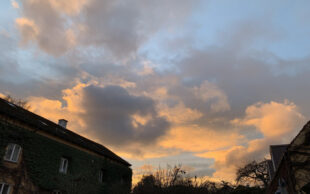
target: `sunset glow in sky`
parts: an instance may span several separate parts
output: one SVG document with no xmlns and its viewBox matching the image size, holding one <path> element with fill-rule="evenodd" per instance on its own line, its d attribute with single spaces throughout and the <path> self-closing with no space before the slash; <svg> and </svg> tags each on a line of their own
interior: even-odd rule
<svg viewBox="0 0 310 194">
<path fill-rule="evenodd" d="M 222 0 L 72 0 L 1 0 L 0 5 L 0 94 L 28 100 L 32 111 L 55 122 L 62 118 L 68 120 L 69 129 L 106 146 L 132 164 L 135 182 L 144 173 L 149 172 L 161 166 L 180 164 L 191 174 L 216 180 L 233 180 L 236 167 L 240 166 L 252 160 L 260 160 L 268 156 L 269 145 L 274 144 L 289 143 L 310 117 L 310 1 L 276 0 L 272 1 Z"/>
</svg>

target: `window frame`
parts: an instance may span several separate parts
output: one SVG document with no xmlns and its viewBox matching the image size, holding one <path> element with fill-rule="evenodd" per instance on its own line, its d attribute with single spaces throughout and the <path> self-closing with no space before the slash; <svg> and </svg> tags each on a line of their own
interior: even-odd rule
<svg viewBox="0 0 310 194">
<path fill-rule="evenodd" d="M 98 179 L 99 183 L 105 183 L 106 181 L 104 178 L 104 176 L 106 173 L 105 174 L 106 170 L 104 169 L 100 169 L 98 176 Z"/>
<path fill-rule="evenodd" d="M 53 190 L 53 194 L 61 194 L 63 193 L 59 190 Z"/>
<path fill-rule="evenodd" d="M 11 189 L 11 185 L 7 183 L 1 182 L 0 183 L 0 194 L 10 194 Z M 8 189 L 6 193 L 3 193 L 3 190 L 5 186 L 8 186 Z"/>
<path fill-rule="evenodd" d="M 59 172 L 63 174 L 67 174 L 68 173 L 69 159 L 65 157 L 61 157 L 60 162 Z"/>
<path fill-rule="evenodd" d="M 7 161 L 17 163 L 19 161 L 20 155 L 22 148 L 20 145 L 13 143 L 9 143 L 6 148 L 6 151 L 4 156 L 4 160 Z M 10 146 L 13 146 L 12 152 L 10 154 L 9 159 L 7 156 Z M 14 159 L 15 153 L 17 152 L 17 155 L 15 161 Z M 18 153 L 16 150 L 16 149 L 18 149 Z"/>
</svg>

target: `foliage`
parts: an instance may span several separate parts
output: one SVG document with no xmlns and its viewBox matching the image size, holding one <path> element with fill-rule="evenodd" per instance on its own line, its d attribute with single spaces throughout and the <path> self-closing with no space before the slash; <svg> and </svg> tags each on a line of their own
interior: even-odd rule
<svg viewBox="0 0 310 194">
<path fill-rule="evenodd" d="M 27 101 L 20 99 L 13 98 L 11 95 L 6 95 L 3 99 L 11 103 L 21 107 L 28 110 L 30 109 L 30 106 Z"/>
<path fill-rule="evenodd" d="M 20 128 L 11 124 L 0 122 L 0 158 L 3 158 L 5 148 L 8 143 L 15 143 L 21 145 L 23 149 L 23 156 L 29 176 L 34 184 L 45 190 L 52 190 L 56 189 L 64 191 L 69 194 L 79 194 L 110 193 L 121 194 L 130 192 L 131 182 L 131 177 L 132 173 L 130 168 L 124 166 L 103 158 L 75 149 L 68 145 L 62 144 L 31 131 Z M 65 157 L 69 159 L 68 174 L 63 174 L 59 173 L 60 157 Z M 105 169 L 106 175 L 105 183 L 99 183 L 98 178 L 100 169 Z"/>
<path fill-rule="evenodd" d="M 264 160 L 260 162 L 253 161 L 247 164 L 243 167 L 239 168 L 236 173 L 236 181 L 239 183 L 248 184 L 255 183 L 253 184 L 263 185 L 265 189 L 268 185 L 269 175 L 267 167 L 267 162 L 268 161 Z"/>
<path fill-rule="evenodd" d="M 226 194 L 230 193 L 237 194 L 259 194 L 264 193 L 264 190 L 258 187 L 252 187 L 239 185 L 237 186 L 232 185 L 229 183 L 224 181 L 217 183 L 202 179 L 198 180 L 197 177 L 190 177 L 186 175 L 186 171 L 184 171 L 180 165 L 172 168 L 168 166 L 168 169 L 158 169 L 155 173 L 148 175 L 144 176 L 141 180 L 133 189 L 132 194 Z"/>
</svg>

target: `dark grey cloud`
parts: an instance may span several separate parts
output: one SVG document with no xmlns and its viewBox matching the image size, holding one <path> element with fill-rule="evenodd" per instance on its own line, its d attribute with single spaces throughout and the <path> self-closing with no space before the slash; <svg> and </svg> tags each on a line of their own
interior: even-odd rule
<svg viewBox="0 0 310 194">
<path fill-rule="evenodd" d="M 155 107 L 155 102 L 150 98 L 143 96 L 135 96 L 131 95 L 123 88 L 119 86 L 107 86 L 103 88 L 91 85 L 85 88 L 84 91 L 83 107 L 85 110 L 85 114 L 81 115 L 85 121 L 90 132 L 94 134 L 105 142 L 116 147 L 131 142 L 145 144 L 150 144 L 154 142 L 169 129 L 169 123 L 163 118 L 158 116 Z M 150 119 L 144 124 L 138 123 L 135 127 L 133 123 L 134 122 L 133 115 L 150 116 Z"/>
<path fill-rule="evenodd" d="M 86 5 L 81 15 L 82 15 L 81 21 L 85 28 L 80 34 L 81 43 L 100 46 L 102 45 L 118 57 L 123 57 L 135 53 L 141 45 L 143 43 L 155 33 L 162 29 L 167 27 L 172 28 L 180 23 L 184 23 L 187 17 L 191 12 L 194 6 L 197 6 L 197 1 L 190 1 L 186 0 L 178 1 L 174 0 L 170 1 L 165 1 L 161 0 L 154 2 L 147 2 L 142 0 L 126 1 L 119 0 L 115 1 L 108 1 L 96 0 Z"/>
<path fill-rule="evenodd" d="M 193 1 L 185 0 L 180 1 L 175 0 L 169 1 L 160 0 L 155 2 L 148 2 L 141 0 L 126 1 L 122 0 L 109 1 L 107 0 L 86 0 L 85 6 L 82 2 L 70 2 L 73 4 L 72 9 L 79 7 L 73 14 L 67 6 L 61 6 L 62 2 L 44 1 L 36 1 L 22 0 L 22 16 L 28 20 L 28 22 L 22 21 L 17 21 L 18 26 L 23 39 L 22 42 L 25 43 L 32 41 L 39 46 L 39 48 L 49 54 L 56 56 L 62 55 L 76 46 L 104 47 L 104 54 L 110 53 L 118 59 L 126 58 L 136 54 L 136 52 L 144 42 L 148 40 L 153 34 L 168 27 L 172 28 L 178 24 L 186 22 L 187 16 L 191 14 L 193 9 L 197 4 L 198 0 Z"/>
<path fill-rule="evenodd" d="M 139 36 L 137 31 L 138 27 L 139 14 L 140 12 L 137 6 L 135 1 L 106 1 L 96 0 L 86 6 L 84 10 L 82 19 L 85 30 L 81 31 L 79 38 L 81 39 L 82 44 L 91 45 L 103 46 L 109 50 L 116 55 L 121 57 L 126 56 L 131 53 L 137 50 L 139 46 L 142 37 Z"/>
<path fill-rule="evenodd" d="M 45 52 L 51 54 L 55 56 L 59 56 L 63 54 L 70 49 L 71 45 L 71 34 L 68 34 L 67 20 L 66 17 L 53 7 L 51 1 L 34 1 L 22 0 L 22 16 L 30 22 L 20 20 L 20 22 L 17 21 L 18 27 L 20 31 L 22 39 L 22 43 L 25 44 L 29 42 L 34 42 Z"/>
</svg>

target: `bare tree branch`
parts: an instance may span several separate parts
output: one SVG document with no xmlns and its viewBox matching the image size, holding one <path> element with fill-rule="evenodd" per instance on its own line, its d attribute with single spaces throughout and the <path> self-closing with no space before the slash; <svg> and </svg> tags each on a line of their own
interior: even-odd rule
<svg viewBox="0 0 310 194">
<path fill-rule="evenodd" d="M 11 95 L 6 95 L 3 99 L 11 103 L 21 107 L 28 110 L 30 109 L 30 106 L 27 101 L 20 99 L 13 98 Z"/>
<path fill-rule="evenodd" d="M 253 161 L 247 164 L 243 167 L 239 168 L 236 173 L 236 181 L 239 183 L 244 183 L 248 184 L 253 183 L 258 183 L 262 185 L 266 188 L 268 183 L 269 176 L 267 168 L 267 162 L 268 161 L 264 160 L 260 162 Z"/>
</svg>

